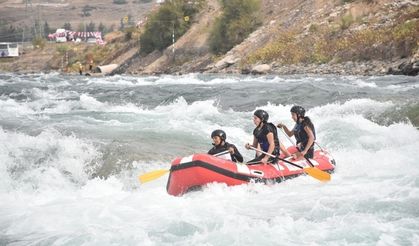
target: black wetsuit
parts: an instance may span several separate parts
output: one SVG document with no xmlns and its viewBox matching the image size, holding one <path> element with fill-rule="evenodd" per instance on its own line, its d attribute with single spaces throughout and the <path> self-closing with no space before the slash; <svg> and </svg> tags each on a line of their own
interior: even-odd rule
<svg viewBox="0 0 419 246">
<path fill-rule="evenodd" d="M 277 156 L 281 155 L 280 154 L 280 145 L 278 137 L 277 130 L 275 125 L 271 123 L 264 123 L 264 124 L 261 129 L 255 128 L 253 132 L 254 137 L 256 138 L 261 148 L 264 152 L 268 152 L 269 148 L 269 143 L 267 137 L 267 135 L 271 132 L 273 133 L 275 146 L 272 155 Z M 248 162 L 249 164 L 252 163 L 256 163 L 261 160 L 265 157 L 265 154 L 261 154 L 254 159 Z M 268 162 L 272 163 L 276 162 L 276 158 L 270 157 L 268 161 Z"/>
<path fill-rule="evenodd" d="M 234 154 L 230 154 L 232 161 L 237 162 L 243 162 L 243 158 L 241 154 L 236 147 L 236 146 L 227 142 L 223 143 L 225 144 L 221 144 L 217 146 L 215 146 L 208 151 L 208 154 L 215 155 L 215 154 L 220 153 L 226 151 L 231 147 L 234 149 Z"/>
<path fill-rule="evenodd" d="M 307 133 L 304 128 L 305 126 L 309 126 L 311 130 L 312 130 L 314 135 L 314 139 L 316 139 L 315 131 L 314 126 L 311 126 L 304 123 L 304 120 L 302 123 L 298 123 L 294 126 L 293 130 L 295 138 L 296 138 L 297 144 L 299 151 L 303 151 L 308 143 L 309 137 Z M 313 158 L 314 154 L 314 142 L 307 152 L 305 156 L 307 158 Z"/>
</svg>

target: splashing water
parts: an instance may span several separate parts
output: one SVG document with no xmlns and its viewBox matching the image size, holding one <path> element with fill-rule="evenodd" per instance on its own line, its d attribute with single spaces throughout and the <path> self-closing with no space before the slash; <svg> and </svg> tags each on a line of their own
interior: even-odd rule
<svg viewBox="0 0 419 246">
<path fill-rule="evenodd" d="M 146 77 L 117 76 L 102 78 L 75 77 L 53 74 L 24 75 L 2 74 L 0 81 L 0 245 L 274 245 L 419 245 L 419 174 L 416 157 L 419 152 L 419 133 L 410 115 L 418 110 L 419 83 L 413 78 L 399 76 L 361 77 L 266 76 L 262 77 L 211 75 L 197 75 Z M 274 123 L 282 122 L 291 128 L 293 124 L 289 110 L 294 103 L 304 106 L 315 125 L 319 144 L 330 151 L 338 163 L 331 182 L 324 184 L 306 176 L 275 185 L 253 184 L 231 187 L 221 184 L 210 184 L 201 191 L 174 198 L 165 192 L 166 176 L 140 186 L 137 178 L 138 174 L 162 168 L 169 168 L 173 158 L 199 152 L 207 152 L 211 145 L 210 133 L 218 127 L 226 131 L 228 141 L 235 144 L 247 161 L 255 155 L 243 146 L 252 140 L 252 114 L 255 109 L 264 108 Z M 290 146 L 289 140 L 280 134 L 281 141 Z"/>
</svg>

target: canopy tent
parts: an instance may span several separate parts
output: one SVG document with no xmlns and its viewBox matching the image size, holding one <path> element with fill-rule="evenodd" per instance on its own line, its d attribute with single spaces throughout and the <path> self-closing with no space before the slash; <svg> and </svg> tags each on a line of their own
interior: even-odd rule
<svg viewBox="0 0 419 246">
<path fill-rule="evenodd" d="M 79 38 L 83 39 L 87 39 L 92 38 L 96 39 L 96 43 L 99 44 L 105 44 L 105 43 L 102 39 L 102 33 L 100 32 L 78 32 L 67 30 L 58 32 L 58 28 L 56 33 L 49 34 L 48 37 L 51 40 L 56 40 L 58 36 L 59 37 L 66 37 L 68 41 L 73 41 Z"/>
</svg>

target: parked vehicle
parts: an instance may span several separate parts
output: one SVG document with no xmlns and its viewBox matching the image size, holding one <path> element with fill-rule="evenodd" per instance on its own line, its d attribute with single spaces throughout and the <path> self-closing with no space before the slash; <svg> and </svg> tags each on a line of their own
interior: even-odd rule
<svg viewBox="0 0 419 246">
<path fill-rule="evenodd" d="M 0 57 L 18 57 L 19 55 L 19 53 L 18 44 L 16 43 L 5 42 L 1 42 L 0 45 Z"/>
<path fill-rule="evenodd" d="M 55 35 L 55 40 L 57 43 L 66 42 L 67 42 L 67 33 L 65 29 L 57 29 Z"/>
</svg>

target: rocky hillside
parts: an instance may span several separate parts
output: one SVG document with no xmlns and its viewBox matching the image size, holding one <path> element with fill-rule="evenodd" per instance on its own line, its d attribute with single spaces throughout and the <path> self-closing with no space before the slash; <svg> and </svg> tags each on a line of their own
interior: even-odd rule
<svg viewBox="0 0 419 246">
<path fill-rule="evenodd" d="M 262 21 L 261 26 L 242 42 L 223 55 L 211 54 L 208 40 L 216 19 L 223 12 L 218 0 L 207 0 L 205 6 L 192 20 L 192 26 L 183 36 L 175 38 L 175 44 L 162 51 L 156 51 L 146 56 L 140 55 L 139 38 L 140 30 L 129 30 L 122 33 L 109 35 L 108 44 L 103 47 L 79 44 L 49 44 L 43 49 L 28 50 L 26 54 L 20 58 L 0 61 L 0 70 L 17 72 L 61 70 L 74 72 L 73 65 L 79 61 L 83 63 L 92 56 L 96 65 L 114 63 L 121 65 L 114 73 L 143 74 L 158 74 L 163 73 L 178 74 L 195 72 L 216 73 L 265 73 L 288 74 L 303 73 L 326 74 L 348 74 L 367 75 L 396 74 L 417 75 L 419 71 L 419 2 L 411 0 L 282 0 L 261 0 L 260 16 Z M 90 1 L 89 6 L 97 6 L 89 12 L 95 17 L 116 21 L 112 14 L 131 12 L 144 16 L 151 11 L 155 3 L 140 5 L 135 0 L 121 7 L 111 4 L 104 6 L 102 1 Z M 2 16 L 7 8 L 23 8 L 22 1 L 3 0 L 0 10 Z M 84 0 L 68 1 L 64 0 L 56 1 L 75 9 L 77 13 L 88 3 Z M 136 9 L 126 10 L 127 6 L 148 6 L 148 8 L 137 13 Z M 47 5 L 48 8 L 58 8 L 54 5 Z M 41 58 L 42 62 L 31 62 Z M 118 13 L 117 8 L 124 8 Z"/>
<path fill-rule="evenodd" d="M 207 6 L 200 14 L 191 30 L 176 42 L 173 47 L 169 47 L 161 53 L 155 52 L 145 57 L 141 57 L 131 60 L 124 72 L 135 74 L 209 72 L 234 73 L 265 73 L 270 72 L 282 74 L 305 73 L 366 74 L 383 74 L 387 73 L 417 75 L 419 68 L 419 6 L 417 1 L 403 0 L 392 1 L 388 0 L 327 1 L 323 0 L 263 0 L 261 13 L 264 24 L 240 44 L 221 57 L 209 53 L 207 37 L 216 16 L 220 14 L 218 2 L 214 0 L 209 0 Z"/>
</svg>

